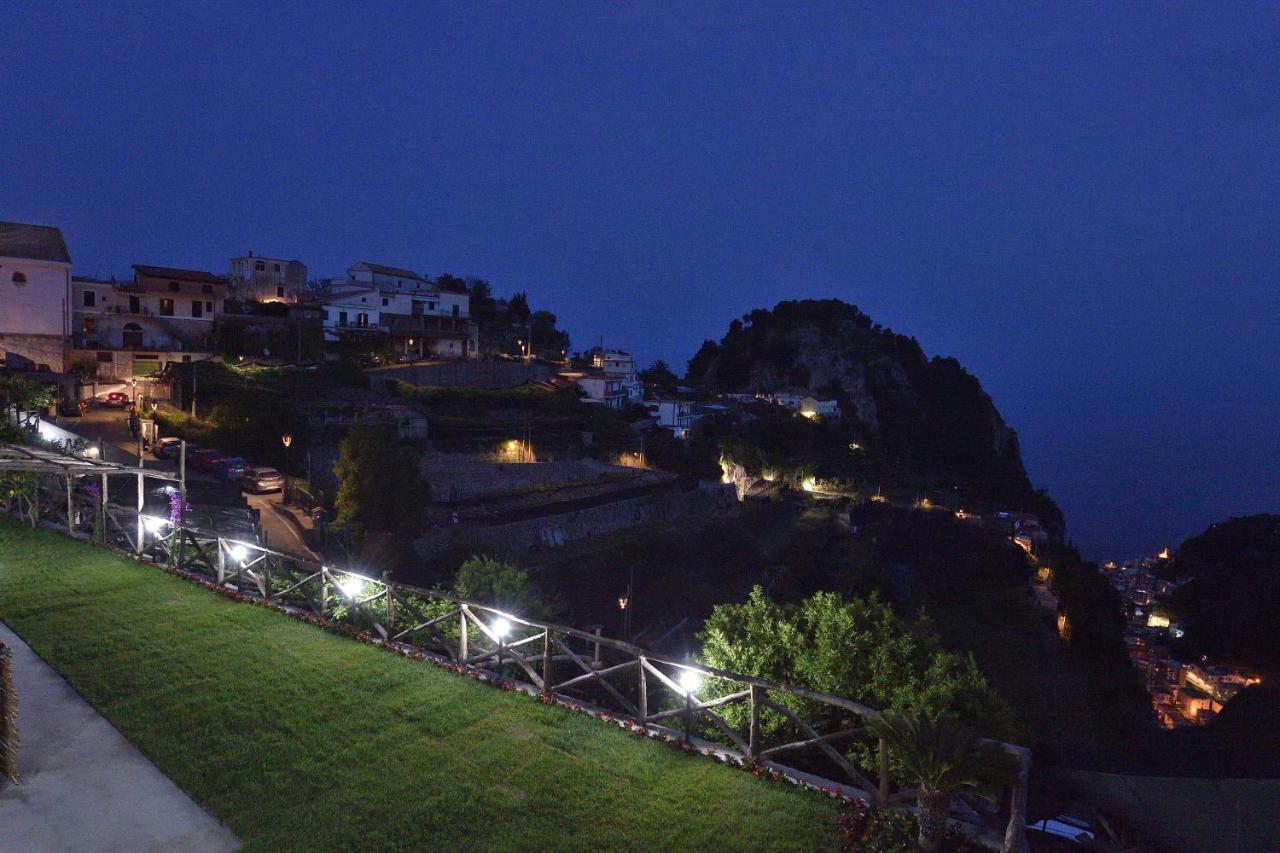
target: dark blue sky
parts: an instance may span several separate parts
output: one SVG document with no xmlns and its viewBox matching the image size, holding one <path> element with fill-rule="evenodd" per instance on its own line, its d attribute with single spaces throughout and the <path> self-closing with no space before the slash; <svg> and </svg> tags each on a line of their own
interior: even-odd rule
<svg viewBox="0 0 1280 853">
<path fill-rule="evenodd" d="M 1280 5 L 1016 4 L 971 9 L 723 4 L 504 5 L 114 4 L 8 4 L 6 49 L 0 56 L 0 218 L 61 225 L 80 273 L 125 274 L 135 261 L 222 269 L 245 249 L 303 259 L 317 276 L 338 273 L 356 259 L 488 277 L 500 294 L 526 288 L 536 306 L 554 310 L 581 346 L 597 338 L 682 365 L 704 337 L 720 337 L 732 317 L 786 298 L 839 296 L 938 354 L 954 355 L 981 379 L 1021 438 L 1030 475 L 1063 504 L 1074 540 L 1095 558 L 1153 551 L 1227 515 L 1280 510 L 1280 248 Z"/>
</svg>

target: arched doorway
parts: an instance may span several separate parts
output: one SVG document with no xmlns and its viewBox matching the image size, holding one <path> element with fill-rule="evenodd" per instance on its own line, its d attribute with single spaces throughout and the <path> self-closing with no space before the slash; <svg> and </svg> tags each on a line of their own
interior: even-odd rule
<svg viewBox="0 0 1280 853">
<path fill-rule="evenodd" d="M 143 346 L 142 329 L 139 324 L 130 322 L 125 324 L 122 331 L 123 341 L 123 347 L 127 349 L 141 349 Z"/>
</svg>

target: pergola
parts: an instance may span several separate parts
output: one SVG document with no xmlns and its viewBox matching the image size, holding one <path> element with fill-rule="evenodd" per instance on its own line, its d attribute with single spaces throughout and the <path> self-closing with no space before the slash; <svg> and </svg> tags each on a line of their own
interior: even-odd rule
<svg viewBox="0 0 1280 853">
<path fill-rule="evenodd" d="M 104 540 L 111 525 L 128 537 L 135 550 L 140 550 L 143 542 L 142 515 L 147 479 L 177 484 L 180 489 L 185 485 L 179 477 L 163 471 L 148 469 L 140 465 L 126 465 L 80 456 L 73 456 L 38 447 L 13 444 L 0 444 L 0 477 L 9 474 L 29 474 L 39 478 L 27 488 L 11 488 L 3 497 L 5 508 L 10 511 L 16 510 L 34 525 L 42 515 L 55 517 L 65 522 L 70 533 L 76 532 L 77 525 L 75 485 L 78 481 L 89 478 L 100 487 L 96 499 L 90 502 L 80 500 L 94 511 L 97 521 L 93 528 Z M 127 525 L 121 523 L 110 503 L 110 484 L 113 477 L 133 477 L 136 485 L 136 531 L 129 531 Z M 56 484 L 60 479 L 62 489 L 46 487 L 51 479 Z M 55 496 L 58 491 L 65 491 L 65 502 Z"/>
</svg>

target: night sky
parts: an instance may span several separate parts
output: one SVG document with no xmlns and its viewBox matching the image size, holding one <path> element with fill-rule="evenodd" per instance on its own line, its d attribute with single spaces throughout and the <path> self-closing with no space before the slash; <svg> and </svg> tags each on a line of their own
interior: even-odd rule
<svg viewBox="0 0 1280 853">
<path fill-rule="evenodd" d="M 125 276 L 134 262 L 226 270 L 228 257 L 247 251 L 303 259 L 314 276 L 339 275 L 356 259 L 487 278 L 499 295 L 527 289 L 534 307 L 554 310 L 580 347 L 604 341 L 679 366 L 737 315 L 793 297 L 839 297 L 976 373 L 1021 438 L 1030 476 L 1063 504 L 1071 536 L 1089 558 L 1149 553 L 1230 515 L 1280 510 L 1280 249 L 1280 5 L 1016 4 L 970 9 L 726 4 L 408 5 L 6 3 L 6 48 L 0 55 L 0 219 L 55 224 L 65 230 L 77 273 Z"/>
</svg>

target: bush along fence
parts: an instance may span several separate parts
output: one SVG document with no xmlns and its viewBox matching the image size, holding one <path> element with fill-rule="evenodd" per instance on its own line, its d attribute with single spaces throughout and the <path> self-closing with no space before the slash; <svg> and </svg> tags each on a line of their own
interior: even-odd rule
<svg viewBox="0 0 1280 853">
<path fill-rule="evenodd" d="M 76 474 L 61 474 L 64 482 L 25 485 L 24 501 L 0 500 L 0 510 L 90 539 L 240 600 L 271 606 L 325 628 L 347 633 L 406 656 L 438 663 L 458 672 L 601 718 L 639 735 L 659 738 L 771 779 L 780 779 L 874 807 L 916 810 L 916 788 L 894 785 L 888 744 L 868 732 L 867 723 L 879 719 L 879 712 L 847 698 L 654 655 L 633 644 L 569 626 L 540 621 L 445 593 L 361 575 L 181 522 L 181 501 L 171 514 L 155 515 L 110 503 L 94 469 L 83 485 L 72 482 Z M 1000 744 L 1018 763 L 1017 779 L 997 802 L 964 795 L 958 797 L 950 819 L 971 839 L 989 848 L 1024 852 L 1029 751 L 1011 744 Z M 142 481 L 142 471 L 121 469 L 121 473 Z M 761 730 L 781 732 L 766 740 Z"/>
<path fill-rule="evenodd" d="M 18 741 L 16 725 L 17 700 L 12 681 L 12 652 L 4 643 L 0 641 L 0 783 L 6 778 L 17 783 L 18 777 L 17 757 Z"/>
</svg>

